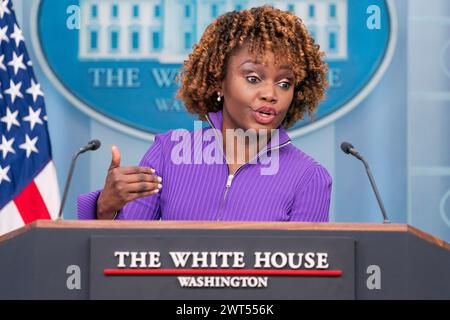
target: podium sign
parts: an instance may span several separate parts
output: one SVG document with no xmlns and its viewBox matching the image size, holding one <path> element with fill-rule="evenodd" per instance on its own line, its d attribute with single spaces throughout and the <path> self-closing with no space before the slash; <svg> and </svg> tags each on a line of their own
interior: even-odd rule
<svg viewBox="0 0 450 320">
<path fill-rule="evenodd" d="M 90 298 L 95 299 L 263 299 L 355 299 L 354 267 L 355 263 L 355 241 L 351 239 L 333 237 L 265 236 L 260 235 L 231 237 L 217 236 L 149 236 L 136 237 L 130 236 L 117 237 L 107 236 L 95 236 L 91 237 L 90 290 Z"/>
</svg>

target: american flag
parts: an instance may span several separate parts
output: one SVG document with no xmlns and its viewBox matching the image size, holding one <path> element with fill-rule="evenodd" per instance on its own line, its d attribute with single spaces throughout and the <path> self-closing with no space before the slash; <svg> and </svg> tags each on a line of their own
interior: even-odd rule
<svg viewBox="0 0 450 320">
<path fill-rule="evenodd" d="M 25 46 L 23 34 L 17 23 L 12 4 L 10 0 L 0 0 L 0 235 L 18 228 L 35 220 L 56 218 L 60 201 L 55 168 L 52 158 L 43 93 L 32 69 L 32 64 Z"/>
</svg>

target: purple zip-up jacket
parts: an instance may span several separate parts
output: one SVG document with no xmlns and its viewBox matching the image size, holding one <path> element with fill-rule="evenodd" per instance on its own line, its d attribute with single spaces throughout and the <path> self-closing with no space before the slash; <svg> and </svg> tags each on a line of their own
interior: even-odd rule
<svg viewBox="0 0 450 320">
<path fill-rule="evenodd" d="M 328 221 L 332 180 L 326 169 L 292 144 L 284 128 L 280 125 L 277 140 L 272 138 L 267 145 L 268 155 L 278 151 L 278 171 L 271 175 L 263 175 L 261 169 L 268 166 L 266 162 L 258 161 L 245 164 L 238 169 L 234 175 L 230 175 L 227 162 L 209 164 L 202 160 L 200 164 L 194 164 L 194 150 L 205 150 L 218 140 L 197 139 L 197 145 L 191 146 L 192 163 L 175 164 L 172 154 L 173 150 L 179 150 L 180 140 L 174 141 L 173 134 L 176 130 L 156 135 L 154 142 L 142 159 L 139 165 L 154 168 L 157 175 L 162 177 L 162 188 L 158 194 L 135 200 L 127 204 L 118 212 L 116 219 L 139 220 L 189 220 L 206 221 L 210 220 L 237 221 L 297 221 L 320 222 Z M 78 196 L 78 219 L 96 219 L 96 204 L 101 190 Z M 219 135 L 222 127 L 222 111 L 207 114 L 207 120 Z M 195 131 L 183 131 L 194 142 L 194 134 L 212 128 L 202 128 Z M 217 146 L 221 152 L 223 157 L 223 145 Z"/>
</svg>

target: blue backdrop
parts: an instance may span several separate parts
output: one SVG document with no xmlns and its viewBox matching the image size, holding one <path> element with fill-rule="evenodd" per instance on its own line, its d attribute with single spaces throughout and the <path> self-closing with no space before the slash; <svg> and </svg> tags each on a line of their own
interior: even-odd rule
<svg viewBox="0 0 450 320">
<path fill-rule="evenodd" d="M 341 152 L 339 146 L 342 141 L 351 141 L 370 163 L 387 211 L 392 222 L 407 223 L 450 242 L 450 25 L 450 2 L 446 0 L 394 0 L 398 23 L 397 43 L 391 63 L 377 86 L 358 106 L 341 118 L 321 128 L 293 140 L 294 144 L 314 157 L 328 169 L 334 178 L 331 212 L 332 222 L 382 222 L 382 217 L 362 164 Z M 17 18 L 21 22 L 28 48 L 34 64 L 34 68 L 45 95 L 54 158 L 57 169 L 60 186 L 62 190 L 72 155 L 82 145 L 93 138 L 101 139 L 103 147 L 94 153 L 83 155 L 77 165 L 64 215 L 66 219 L 74 219 L 76 215 L 76 195 L 102 188 L 110 159 L 110 146 L 115 143 L 121 149 L 123 165 L 135 165 L 149 146 L 149 142 L 123 133 L 96 121 L 80 111 L 60 94 L 46 76 L 35 55 L 36 51 L 31 42 L 30 17 L 33 0 L 15 0 Z"/>
</svg>

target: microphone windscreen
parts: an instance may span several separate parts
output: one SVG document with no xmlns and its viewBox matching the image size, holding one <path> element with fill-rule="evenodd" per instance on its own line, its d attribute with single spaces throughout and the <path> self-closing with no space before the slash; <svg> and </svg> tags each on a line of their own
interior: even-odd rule
<svg viewBox="0 0 450 320">
<path fill-rule="evenodd" d="M 354 148 L 352 144 L 348 142 L 342 142 L 341 144 L 341 148 L 344 153 L 348 154 L 350 153 L 350 149 Z"/>
<path fill-rule="evenodd" d="M 91 146 L 92 144 L 91 150 L 97 150 L 99 147 L 100 149 L 101 143 L 99 140 L 95 139 L 93 141 L 92 139 L 89 143 Z"/>
</svg>

